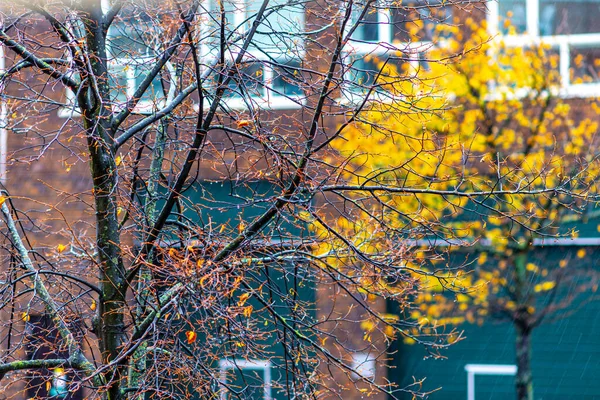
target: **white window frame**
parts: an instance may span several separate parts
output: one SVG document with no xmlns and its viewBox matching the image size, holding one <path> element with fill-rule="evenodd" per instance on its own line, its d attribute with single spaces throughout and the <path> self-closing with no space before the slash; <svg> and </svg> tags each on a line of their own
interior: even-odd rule
<svg viewBox="0 0 600 400">
<path fill-rule="evenodd" d="M 468 364 L 464 366 L 467 373 L 467 400 L 475 400 L 475 375 L 498 375 L 515 376 L 517 372 L 517 367 L 514 365 L 483 364 L 482 364 Z"/>
<path fill-rule="evenodd" d="M 500 17 L 498 0 L 487 2 L 488 11 L 487 20 L 489 33 L 498 40 L 502 41 L 507 47 L 518 47 L 545 44 L 558 49 L 559 55 L 559 71 L 562 83 L 559 93 L 560 97 L 596 97 L 600 91 L 600 82 L 594 83 L 588 83 L 572 84 L 570 77 L 570 52 L 572 47 L 583 46 L 594 46 L 600 49 L 600 32 L 596 33 L 543 36 L 539 35 L 539 0 L 526 0 L 526 33 L 514 35 L 503 35 L 499 29 Z"/>
<path fill-rule="evenodd" d="M 352 354 L 352 364 L 351 366 L 353 370 L 352 375 L 353 379 L 365 378 L 370 379 L 374 379 L 376 375 L 376 371 L 377 367 L 376 362 L 377 361 L 370 352 L 360 352 Z"/>
<path fill-rule="evenodd" d="M 127 85 L 125 93 L 128 100 L 132 98 L 135 93 L 136 88 L 136 78 L 135 74 L 136 66 L 142 63 L 156 61 L 156 57 L 144 56 L 140 56 L 133 60 L 126 57 L 116 57 L 108 60 L 108 66 L 109 72 L 117 67 L 122 67 L 126 74 L 126 78 Z M 175 70 L 171 63 L 167 62 L 164 67 L 168 73 L 169 83 L 169 89 L 164 98 L 159 101 L 145 100 L 139 100 L 133 111 L 138 114 L 150 114 L 167 105 L 175 96 Z M 71 89 L 66 88 L 66 106 L 59 109 L 57 114 L 61 118 L 68 118 L 82 115 L 76 101 L 75 94 Z M 110 9 L 110 0 L 101 0 L 101 7 L 104 14 Z M 114 103 L 113 108 L 117 110 L 122 109 L 125 104 Z M 107 34 L 107 49 L 110 54 L 110 35 Z"/>
<path fill-rule="evenodd" d="M 228 371 L 242 370 L 246 369 L 251 370 L 260 370 L 264 371 L 264 376 L 263 399 L 266 400 L 272 400 L 271 389 L 272 385 L 271 370 L 271 362 L 267 360 L 258 360 L 254 359 L 244 360 L 239 360 L 221 359 L 219 362 L 221 389 L 220 400 L 228 400 L 227 393 L 223 384 L 227 382 L 227 375 Z"/>
<path fill-rule="evenodd" d="M 7 129 L 8 125 L 8 111 L 7 102 L 4 96 L 0 96 L 0 101 L 0 183 L 6 184 L 7 172 L 7 141 L 8 133 Z M 5 49 L 4 45 L 0 45 L 0 75 L 2 75 L 6 72 Z"/>
<path fill-rule="evenodd" d="M 248 103 L 255 105 L 259 108 L 264 109 L 278 110 L 289 109 L 296 109 L 300 108 L 306 104 L 306 97 L 304 94 L 296 95 L 286 95 L 275 92 L 270 84 L 276 76 L 274 69 L 269 59 L 261 52 L 249 49 L 244 53 L 244 61 L 250 63 L 255 62 L 262 67 L 262 76 L 264 84 L 263 89 L 264 93 L 260 96 L 254 95 L 243 97 L 238 96 L 228 97 L 223 97 L 222 102 L 229 108 L 239 110 L 244 110 L 248 108 Z M 247 8 L 247 0 L 223 0 L 231 2 L 234 5 L 233 16 L 230 26 L 237 28 L 235 33 L 244 34 L 248 26 L 247 21 L 248 17 L 246 12 Z M 213 51 L 214 49 L 204 43 L 201 43 L 201 53 L 204 58 L 214 57 Z M 305 59 L 305 55 L 304 42 L 298 45 L 298 53 L 291 58 L 300 62 Z M 229 48 L 227 56 L 232 62 L 239 53 Z M 212 3 L 216 0 L 205 0 L 204 5 L 206 12 L 210 12 Z M 301 32 L 306 24 L 305 15 L 300 30 Z M 203 24 L 204 30 L 209 29 L 208 24 Z"/>
<path fill-rule="evenodd" d="M 414 70 L 418 69 L 421 61 L 420 58 L 422 53 L 426 53 L 433 48 L 436 44 L 431 41 L 408 42 L 394 41 L 391 22 L 393 17 L 387 3 L 389 6 L 389 0 L 376 0 L 377 12 L 377 18 L 376 25 L 378 33 L 378 42 L 369 42 L 354 38 L 350 38 L 344 49 L 343 57 L 347 60 L 355 56 L 377 56 L 384 55 L 391 52 L 402 52 L 408 54 L 410 58 L 408 62 Z M 354 83 L 345 84 L 342 93 L 342 98 L 337 101 L 343 103 L 358 104 L 364 101 L 364 93 L 361 92 L 367 88 L 361 89 Z M 374 90 L 370 96 L 370 101 L 385 102 L 393 101 L 395 98 L 391 93 L 380 93 Z M 350 31 L 358 23 L 354 14 L 348 25 L 347 23 L 345 35 L 348 35 Z M 425 6 L 429 2 L 421 0 Z M 343 77 L 349 82 L 352 78 Z M 352 72 L 346 71 L 347 76 Z M 438 44 L 443 46 L 442 41 Z M 361 11 L 362 7 L 356 10 Z"/>
</svg>

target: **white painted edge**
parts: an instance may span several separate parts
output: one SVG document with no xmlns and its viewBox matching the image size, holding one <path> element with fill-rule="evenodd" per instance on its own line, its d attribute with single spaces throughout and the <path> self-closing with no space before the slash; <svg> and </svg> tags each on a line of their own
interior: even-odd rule
<svg viewBox="0 0 600 400">
<path fill-rule="evenodd" d="M 486 364 L 465 364 L 465 371 L 475 374 L 488 375 L 515 375 L 517 371 L 517 367 L 514 365 L 487 364 Z"/>
<path fill-rule="evenodd" d="M 484 375 L 516 375 L 517 369 L 515 365 L 482 364 L 481 364 L 468 364 L 464 366 L 467 373 L 467 400 L 475 400 L 475 374 Z"/>
<path fill-rule="evenodd" d="M 584 237 L 580 238 L 535 238 L 532 244 L 536 247 L 546 247 L 579 246 L 583 247 L 588 246 L 600 246 L 600 238 L 590 237 L 587 238 Z M 413 246 L 449 247 L 450 246 L 471 246 L 476 244 L 480 244 L 484 246 L 492 245 L 489 239 L 483 239 L 476 241 L 453 239 L 431 239 L 407 240 L 406 243 Z"/>
<path fill-rule="evenodd" d="M 0 183 L 6 184 L 7 174 L 7 139 L 8 111 L 5 99 L 3 95 L 0 101 Z M 5 59 L 5 54 L 4 45 L 0 45 L 0 74 L 4 74 L 6 70 Z"/>
<path fill-rule="evenodd" d="M 238 368 L 243 369 L 260 369 L 264 370 L 264 400 L 272 400 L 271 391 L 271 362 L 267 360 L 258 360 L 254 359 L 246 360 L 237 360 L 233 361 L 228 359 L 222 359 L 219 361 L 220 375 L 220 381 L 224 383 L 227 379 L 227 371 Z M 221 390 L 220 399 L 223 400 L 228 400 L 225 390 Z M 223 385 L 220 386 L 224 389 Z"/>
</svg>

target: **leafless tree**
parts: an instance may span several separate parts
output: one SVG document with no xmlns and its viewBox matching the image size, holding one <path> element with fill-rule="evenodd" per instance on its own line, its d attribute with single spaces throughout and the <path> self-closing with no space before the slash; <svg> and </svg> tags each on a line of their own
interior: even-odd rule
<svg viewBox="0 0 600 400">
<path fill-rule="evenodd" d="M 134 1 L 21 0 L 1 5 L 4 16 L 0 36 L 7 63 L 2 75 L 3 127 L 9 134 L 8 170 L 2 204 L 4 247 L 1 296 L 2 313 L 0 379 L 9 394 L 76 396 L 82 390 L 90 398 L 248 398 L 260 392 L 267 398 L 343 397 L 346 385 L 362 394 L 418 393 L 419 384 L 402 388 L 387 383 L 378 368 L 375 379 L 365 365 L 384 365 L 387 337 L 409 334 L 416 321 L 387 319 L 375 297 L 390 297 L 407 306 L 415 289 L 411 272 L 403 267 L 413 255 L 409 242 L 423 234 L 423 224 L 408 211 L 395 208 L 388 193 L 417 197 L 422 194 L 477 200 L 517 192 L 524 196 L 567 191 L 568 187 L 474 191 L 463 189 L 436 191 L 427 186 L 387 185 L 376 177 L 397 167 L 384 165 L 370 173 L 376 185 L 352 175 L 357 172 L 329 146 L 332 140 L 343 140 L 343 131 L 380 102 L 399 105 L 395 112 L 408 112 L 417 95 L 392 96 L 385 85 L 404 85 L 414 77 L 407 71 L 388 77 L 384 86 L 377 82 L 388 69 L 372 61 L 373 32 L 382 26 L 398 35 L 386 49 L 377 48 L 378 59 L 398 65 L 415 64 L 427 49 L 427 28 L 417 44 L 409 25 L 427 17 L 443 22 L 440 5 L 339 1 L 269 0 L 254 2 L 218 1 Z M 334 222 L 340 217 L 351 220 L 359 213 L 370 215 L 370 239 L 364 231 L 340 230 Z M 439 329 L 413 337 L 434 352 L 448 345 L 448 332 Z M 382 334 L 365 335 L 360 323 L 366 318 L 380 322 Z M 408 223 L 403 227 L 388 223 L 389 214 L 401 214 Z M 451 228 L 433 224 L 428 232 L 447 231 Z"/>
</svg>

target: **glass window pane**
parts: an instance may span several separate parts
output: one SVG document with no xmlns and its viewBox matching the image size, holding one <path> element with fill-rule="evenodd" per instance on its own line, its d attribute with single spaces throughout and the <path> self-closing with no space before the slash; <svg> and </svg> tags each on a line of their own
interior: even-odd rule
<svg viewBox="0 0 600 400">
<path fill-rule="evenodd" d="M 437 5 L 432 2 L 431 4 L 420 4 L 410 5 L 403 7 L 390 8 L 390 22 L 392 25 L 392 40 L 398 42 L 421 41 L 431 41 L 435 38 L 443 38 L 449 36 L 446 34 L 440 34 L 436 35 L 436 30 L 439 26 L 451 23 L 452 13 L 452 7 Z"/>
<path fill-rule="evenodd" d="M 573 34 L 596 33 L 600 32 L 600 2 L 596 0 L 574 0 L 568 1 L 540 0 L 540 13 L 539 17 L 540 35 L 562 35 Z"/>
<path fill-rule="evenodd" d="M 353 82 L 352 89 L 359 92 L 364 92 L 368 90 L 375 84 L 378 86 L 374 87 L 376 91 L 392 91 L 394 85 L 402 80 L 405 72 L 405 67 L 408 68 L 408 64 L 400 57 L 394 57 L 385 54 L 381 55 L 368 55 L 354 56 L 351 69 L 349 73 L 349 79 Z"/>
<path fill-rule="evenodd" d="M 372 42 L 377 42 L 380 40 L 379 35 L 378 17 L 378 13 L 377 9 L 371 7 L 359 21 L 357 20 L 362 12 L 363 8 L 358 5 L 355 10 L 355 21 L 359 23 L 355 30 L 352 37 L 357 40 L 361 41 Z"/>
<path fill-rule="evenodd" d="M 300 62 L 296 61 L 292 61 L 285 65 L 273 66 L 273 76 L 272 85 L 274 90 L 279 93 L 290 96 L 299 95 L 303 94 L 302 90 L 300 86 L 301 81 Z"/>
<path fill-rule="evenodd" d="M 135 17 L 113 23 L 110 27 L 107 34 L 107 40 L 108 44 L 107 48 L 109 56 L 113 59 L 120 58 L 152 57 L 156 55 L 156 51 L 159 45 L 160 40 L 156 31 L 156 22 L 152 21 L 146 14 L 138 12 Z M 130 12 L 135 13 L 134 9 Z"/>
<path fill-rule="evenodd" d="M 526 1 L 524 0 L 498 0 L 499 16 L 499 29 L 503 34 L 514 33 L 519 34 L 524 33 L 527 29 L 526 20 L 527 22 Z M 514 31 L 509 28 L 513 27 Z"/>
<path fill-rule="evenodd" d="M 131 66 L 127 64 L 114 64 L 109 67 L 109 83 L 111 91 L 111 101 L 118 103 L 125 103 L 128 98 L 128 73 Z"/>
<path fill-rule="evenodd" d="M 231 399 L 258 400 L 265 400 L 265 370 L 262 368 L 253 368 L 245 367 L 243 368 L 233 367 L 227 371 L 227 383 L 229 387 L 237 392 L 236 395 L 228 392 L 224 398 Z"/>
<path fill-rule="evenodd" d="M 594 48 L 589 48 L 582 47 L 576 48 L 572 47 L 570 54 L 570 67 L 571 65 L 570 78 L 572 84 L 591 83 L 595 83 L 600 82 L 599 76 L 600 68 L 600 49 Z"/>
<path fill-rule="evenodd" d="M 225 96 L 232 97 L 264 96 L 264 68 L 262 64 L 258 62 L 248 62 L 239 65 L 235 74 L 229 83 L 229 90 L 225 92 Z"/>
<path fill-rule="evenodd" d="M 297 34 L 304 30 L 304 7 L 302 2 L 297 4 L 284 0 L 271 1 L 265 12 L 266 18 L 259 26 L 253 40 L 252 50 L 267 53 L 269 56 L 279 58 L 283 56 L 290 58 L 301 58 L 299 52 L 302 47 L 302 37 Z M 245 17 L 247 18 L 246 29 L 249 29 L 251 24 L 260 8 L 263 2 L 262 0 L 247 0 Z"/>
<path fill-rule="evenodd" d="M 141 101 L 150 102 L 162 101 L 165 97 L 161 76 L 159 73 L 153 80 L 151 84 L 141 98 Z M 154 59 L 148 60 L 147 64 L 140 64 L 135 66 L 134 73 L 134 87 L 132 91 L 133 93 L 138 88 L 146 77 L 148 72 L 154 65 Z"/>
</svg>

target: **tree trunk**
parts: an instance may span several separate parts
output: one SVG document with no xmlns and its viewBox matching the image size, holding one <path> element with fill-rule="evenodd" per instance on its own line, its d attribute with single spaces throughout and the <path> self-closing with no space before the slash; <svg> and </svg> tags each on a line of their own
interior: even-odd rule
<svg viewBox="0 0 600 400">
<path fill-rule="evenodd" d="M 533 383 L 531 369 L 531 328 L 525 323 L 521 321 L 517 321 L 515 325 L 516 329 L 516 359 L 517 367 L 516 384 L 517 400 L 533 400 Z"/>
<path fill-rule="evenodd" d="M 105 34 L 102 24 L 102 14 L 98 3 L 90 3 L 90 13 L 83 19 L 89 54 L 89 64 L 94 76 L 98 77 L 93 85 L 89 84 L 83 85 L 78 97 L 87 136 L 96 215 L 96 245 L 98 252 L 97 260 L 99 267 L 98 285 L 101 292 L 98 303 L 96 328 L 103 365 L 113 364 L 104 373 L 106 385 L 102 398 L 106 400 L 116 400 L 121 397 L 122 379 L 126 372 L 124 364 L 125 360 L 117 361 L 120 355 L 127 338 L 125 321 L 126 299 L 126 274 L 121 251 L 119 225 L 117 214 L 116 188 L 118 179 L 113 136 L 110 130 L 110 108 L 106 107 L 109 97 L 107 60 Z"/>
</svg>

